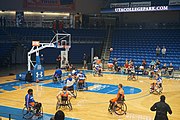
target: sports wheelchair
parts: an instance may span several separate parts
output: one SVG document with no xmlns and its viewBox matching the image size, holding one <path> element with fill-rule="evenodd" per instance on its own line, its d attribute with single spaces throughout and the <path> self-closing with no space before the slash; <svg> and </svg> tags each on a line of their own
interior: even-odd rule
<svg viewBox="0 0 180 120">
<path fill-rule="evenodd" d="M 156 95 L 156 92 L 159 96 L 162 92 L 163 90 L 163 87 L 155 83 L 152 83 L 150 89 L 150 94 L 155 93 Z"/>
<path fill-rule="evenodd" d="M 129 71 L 128 73 L 127 80 L 137 80 L 135 71 Z"/>
<path fill-rule="evenodd" d="M 53 76 L 53 82 L 55 83 L 62 82 L 62 78 L 61 77 L 63 76 L 59 75 L 61 76 Z"/>
<path fill-rule="evenodd" d="M 154 71 L 150 71 L 149 74 L 149 79 L 151 80 L 155 80 L 156 78 L 156 73 Z"/>
<path fill-rule="evenodd" d="M 76 90 L 79 91 L 88 90 L 88 86 L 86 82 L 84 81 L 86 80 L 79 80 L 81 81 L 77 81 L 76 84 Z"/>
<path fill-rule="evenodd" d="M 26 106 L 26 104 L 22 111 L 23 117 L 23 118 L 28 119 L 34 118 L 32 117 L 34 116 L 39 117 L 37 118 L 43 117 L 43 109 L 42 105 L 41 105 L 39 110 L 37 114 L 37 108 L 36 105 L 39 104 L 41 103 L 34 103 L 37 104 L 33 107 L 34 106 L 30 106 L 28 109 Z"/>
<path fill-rule="evenodd" d="M 60 109 L 62 107 L 63 108 L 67 108 L 68 106 L 69 110 L 72 110 L 72 106 L 70 100 L 68 100 L 68 96 L 61 96 L 61 98 L 58 102 L 57 100 L 56 109 L 56 110 Z"/>
<path fill-rule="evenodd" d="M 77 98 L 77 91 L 74 87 L 74 85 L 70 87 L 67 87 L 67 90 L 71 92 L 74 98 Z"/>
<path fill-rule="evenodd" d="M 124 101 L 116 101 L 113 106 L 111 110 L 110 106 L 111 108 L 110 104 L 108 110 L 109 112 L 113 112 L 118 115 L 122 115 L 126 114 L 127 110 L 127 106 Z"/>
<path fill-rule="evenodd" d="M 93 69 L 93 76 L 95 77 L 97 74 L 99 77 L 103 77 L 102 70 L 101 69 L 97 70 L 98 69 Z"/>
</svg>

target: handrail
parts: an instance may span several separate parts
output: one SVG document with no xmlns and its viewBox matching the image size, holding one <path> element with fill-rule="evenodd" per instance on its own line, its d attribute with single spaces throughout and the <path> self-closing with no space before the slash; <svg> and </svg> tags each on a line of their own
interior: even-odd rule
<svg viewBox="0 0 180 120">
<path fill-rule="evenodd" d="M 111 23 L 110 25 L 108 33 L 108 37 L 107 38 L 106 45 L 104 54 L 104 58 L 103 56 L 104 59 L 107 53 L 107 49 L 110 38 L 111 27 Z"/>
</svg>

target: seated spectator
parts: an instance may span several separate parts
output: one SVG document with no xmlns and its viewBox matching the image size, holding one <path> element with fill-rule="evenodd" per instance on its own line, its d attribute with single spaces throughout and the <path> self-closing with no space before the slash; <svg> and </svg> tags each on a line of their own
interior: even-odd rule
<svg viewBox="0 0 180 120">
<path fill-rule="evenodd" d="M 169 74 L 169 76 L 172 76 L 173 70 L 174 72 L 174 68 L 171 62 L 169 67 L 168 65 L 168 70 L 167 70 Z"/>
<path fill-rule="evenodd" d="M 160 60 L 157 59 L 156 61 L 156 65 L 159 69 L 160 67 L 160 63 L 161 65 Z"/>
<path fill-rule="evenodd" d="M 142 65 L 144 68 L 145 70 L 146 68 L 146 60 L 144 58 L 142 61 Z"/>
<path fill-rule="evenodd" d="M 156 64 L 154 60 L 152 60 L 150 64 L 150 69 L 153 70 L 154 68 L 155 63 Z"/>
<path fill-rule="evenodd" d="M 164 75 L 168 74 L 167 73 L 167 67 L 165 62 L 163 66 L 162 65 L 161 73 Z"/>
<path fill-rule="evenodd" d="M 125 74 L 126 73 L 128 73 L 129 64 L 127 60 L 124 65 Z"/>
<path fill-rule="evenodd" d="M 55 115 L 49 120 L 64 120 L 65 119 L 65 115 L 63 111 L 59 110 L 55 113 Z"/>
</svg>

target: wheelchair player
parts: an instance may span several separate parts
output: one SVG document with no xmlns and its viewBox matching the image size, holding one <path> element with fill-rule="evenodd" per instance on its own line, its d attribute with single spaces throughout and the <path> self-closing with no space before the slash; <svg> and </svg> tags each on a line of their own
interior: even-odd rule
<svg viewBox="0 0 180 120">
<path fill-rule="evenodd" d="M 64 106 L 68 106 L 70 110 L 72 110 L 72 106 L 70 101 L 71 99 L 74 95 L 69 91 L 68 91 L 66 86 L 64 86 L 62 90 L 58 93 L 56 97 L 58 101 L 57 100 L 56 111 L 59 107 Z"/>
<path fill-rule="evenodd" d="M 77 75 L 77 80 L 78 78 L 77 83 L 77 89 L 84 89 L 85 85 L 86 76 L 81 70 Z"/>
<path fill-rule="evenodd" d="M 161 93 L 163 89 L 162 84 L 162 79 L 159 74 L 156 74 L 156 83 L 152 83 L 150 89 L 150 93 L 152 93 L 156 91 L 156 92 L 160 94 Z"/>
<path fill-rule="evenodd" d="M 70 91 L 74 96 L 76 99 L 76 94 L 78 93 L 75 93 L 74 86 L 75 80 L 73 79 L 71 74 L 68 74 L 68 77 L 65 81 L 66 86 L 68 91 Z"/>
<path fill-rule="evenodd" d="M 111 112 L 113 112 L 113 106 L 118 103 L 123 104 L 124 100 L 124 91 L 122 87 L 124 86 L 121 84 L 118 85 L 119 91 L 118 89 L 117 97 L 114 98 L 109 101 L 110 102 L 109 105 L 108 111 Z"/>
<path fill-rule="evenodd" d="M 57 81 L 61 80 L 62 74 L 62 70 L 60 68 L 56 67 L 56 70 L 53 76 L 53 82 L 59 82 Z"/>
<path fill-rule="evenodd" d="M 33 107 L 34 110 L 36 110 L 36 115 L 39 116 L 41 115 L 41 110 L 42 104 L 37 102 L 36 103 L 33 97 L 33 89 L 29 89 L 28 92 L 28 93 L 25 97 L 25 105 L 27 109 L 27 111 L 31 111 Z"/>
<path fill-rule="evenodd" d="M 135 68 L 134 65 L 130 65 L 128 68 L 128 76 L 127 80 L 137 80 L 135 74 L 136 76 L 135 72 Z"/>
<path fill-rule="evenodd" d="M 99 76 L 103 76 L 102 72 L 102 68 L 101 65 L 97 64 L 96 64 L 93 69 L 93 73 L 94 71 L 93 75 L 95 76 L 97 74 Z"/>
</svg>

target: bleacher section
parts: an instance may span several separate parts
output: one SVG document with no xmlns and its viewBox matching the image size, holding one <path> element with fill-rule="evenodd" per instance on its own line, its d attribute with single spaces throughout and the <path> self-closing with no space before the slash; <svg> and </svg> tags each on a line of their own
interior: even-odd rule
<svg viewBox="0 0 180 120">
<path fill-rule="evenodd" d="M 4 31 L 1 27 L 0 30 L 0 64 L 1 62 L 0 67 L 9 65 L 10 63 L 11 65 L 11 54 L 14 49 L 15 48 L 17 44 L 12 40 L 15 40 L 11 38 L 6 32 L 7 31 Z"/>
<path fill-rule="evenodd" d="M 103 41 L 107 34 L 105 29 L 64 29 L 65 32 L 71 34 L 72 38 L 72 47 L 70 50 L 69 54 L 70 62 L 73 63 L 82 63 L 82 58 L 84 53 L 87 53 L 88 56 L 90 56 L 90 51 L 93 46 L 95 49 L 95 54 L 99 56 L 100 56 L 100 49 L 101 51 Z M 8 27 L 10 28 L 6 28 L 6 31 L 12 36 L 16 37 L 18 42 L 19 42 L 25 46 L 30 50 L 31 46 L 31 41 L 34 40 L 40 40 L 40 42 L 50 42 L 53 37 L 55 34 L 52 29 L 48 28 L 22 28 Z M 60 54 L 60 50 L 56 49 L 48 48 L 39 52 L 42 54 L 44 54 L 44 59 L 45 63 L 55 63 L 56 61 L 56 57 Z"/>
<path fill-rule="evenodd" d="M 118 64 L 122 66 L 124 66 L 125 60 L 128 59 L 128 60 L 133 59 L 136 66 L 137 66 L 141 65 L 142 61 L 142 59 L 146 59 L 148 67 L 152 59 L 154 60 L 158 59 L 162 62 L 161 63 L 162 66 L 165 62 L 168 66 L 172 61 L 174 67 L 179 70 L 180 64 L 180 29 L 135 29 L 133 30 L 114 30 L 113 35 L 112 46 L 114 50 L 111 53 L 109 62 L 111 62 L 114 57 L 118 57 Z M 167 50 L 166 54 L 167 53 L 165 58 L 162 57 L 162 53 L 159 57 L 156 57 L 156 49 L 157 45 L 161 47 L 165 46 Z"/>
</svg>

